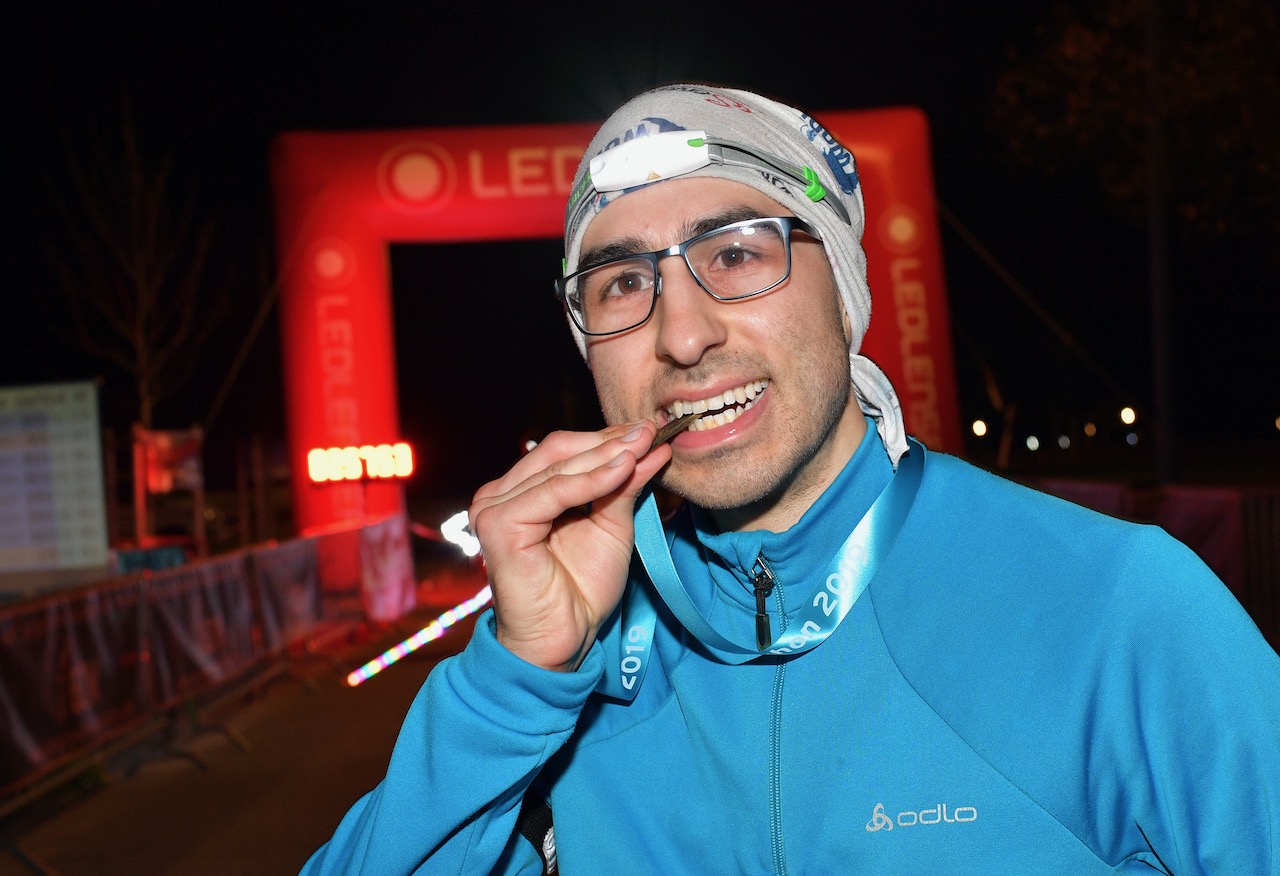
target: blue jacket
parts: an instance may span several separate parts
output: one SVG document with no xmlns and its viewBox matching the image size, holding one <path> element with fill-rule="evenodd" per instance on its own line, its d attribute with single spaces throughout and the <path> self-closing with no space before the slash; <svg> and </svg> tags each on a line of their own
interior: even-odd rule
<svg viewBox="0 0 1280 876">
<path fill-rule="evenodd" d="M 353 807 L 304 873 L 538 873 L 534 846 L 513 831 L 522 798 L 531 787 L 552 801 L 558 863 L 563 873 L 986 874 L 1203 873 L 1280 875 L 1280 661 L 1232 596 L 1192 553 L 1158 529 L 1124 523 L 1007 482 L 945 455 L 931 453 L 911 512 L 874 580 L 830 638 L 810 652 L 729 666 L 714 659 L 660 606 L 652 663 L 633 703 L 622 704 L 593 693 L 618 634 L 616 617 L 576 674 L 551 673 L 526 664 L 497 644 L 490 614 L 481 618 L 466 650 L 435 668 L 405 719 L 385 780 Z M 696 511 L 681 512 L 669 529 L 672 559 L 715 629 L 740 641 L 754 640 L 755 598 L 746 581 L 752 562 L 763 552 L 778 578 L 769 609 L 793 620 L 836 550 L 894 473 L 874 428 L 836 482 L 788 533 L 707 533 Z"/>
</svg>

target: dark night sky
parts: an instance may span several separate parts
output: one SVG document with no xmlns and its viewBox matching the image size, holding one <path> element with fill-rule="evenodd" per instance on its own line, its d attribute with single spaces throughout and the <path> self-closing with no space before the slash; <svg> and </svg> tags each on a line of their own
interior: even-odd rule
<svg viewBox="0 0 1280 876">
<path fill-rule="evenodd" d="M 268 2 L 53 2 L 7 12 L 6 204 L 9 210 L 5 318 L 0 324 L 0 385 L 104 377 L 104 419 L 123 427 L 131 404 L 124 376 L 78 354 L 55 330 L 68 321 L 48 252 L 60 231 L 49 193 L 66 190 L 65 148 L 119 135 L 122 95 L 127 95 L 146 155 L 172 159 L 175 182 L 217 226 L 210 295 L 225 296 L 229 313 L 183 398 L 158 409 L 158 426 L 177 427 L 204 420 L 258 305 L 257 263 L 272 252 L 266 155 L 272 136 L 285 131 L 601 120 L 618 102 L 652 84 L 685 79 L 737 84 L 813 110 L 916 105 L 931 119 L 938 196 L 1141 407 L 1151 397 L 1143 228 L 1112 213 L 1088 177 L 1051 179 L 1008 162 L 990 123 L 993 86 L 1010 46 L 1030 49 L 1048 4 L 1011 0 L 975 0 L 969 3 L 662 2 L 608 3 Z M 560 254 L 555 242 L 394 248 L 393 256 L 404 432 L 434 456 L 460 461 L 423 474 L 416 488 L 462 495 L 506 466 L 522 432 L 563 424 L 544 421 L 566 392 L 581 394 L 589 386 L 547 291 Z M 1280 263 L 1273 238 L 1268 246 L 1198 242 L 1174 253 L 1176 375 L 1180 427 L 1189 445 L 1264 452 L 1258 466 L 1277 470 L 1280 379 L 1273 337 L 1280 320 Z M 986 360 L 1031 419 L 1074 414 L 1112 399 L 1099 380 L 1061 345 L 952 231 L 942 232 L 965 418 L 988 415 L 978 362 Z M 271 322 L 256 343 L 209 435 L 211 471 L 224 467 L 237 438 L 256 428 L 280 436 L 277 324 Z"/>
</svg>

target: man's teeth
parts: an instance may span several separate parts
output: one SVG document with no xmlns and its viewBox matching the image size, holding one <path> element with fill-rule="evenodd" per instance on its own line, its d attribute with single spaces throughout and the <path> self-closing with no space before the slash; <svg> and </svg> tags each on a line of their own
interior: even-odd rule
<svg viewBox="0 0 1280 876">
<path fill-rule="evenodd" d="M 767 379 L 749 383 L 726 391 L 719 395 L 694 401 L 680 400 L 672 403 L 667 409 L 673 418 L 691 413 L 710 414 L 699 418 L 687 430 L 692 431 L 703 431 L 716 428 L 732 422 L 754 405 L 754 400 L 768 385 Z"/>
</svg>

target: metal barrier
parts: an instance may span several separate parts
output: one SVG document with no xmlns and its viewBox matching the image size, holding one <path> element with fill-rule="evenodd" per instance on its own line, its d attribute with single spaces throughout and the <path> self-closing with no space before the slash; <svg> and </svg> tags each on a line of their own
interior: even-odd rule
<svg viewBox="0 0 1280 876">
<path fill-rule="evenodd" d="M 279 544 L 268 544 L 177 568 L 138 572 L 4 606 L 0 616 L 0 815 L 42 786 L 76 769 L 77 764 L 151 725 L 179 705 L 237 684 L 280 663 L 287 650 L 335 621 L 390 620 L 412 608 L 414 589 L 403 517 Z"/>
</svg>

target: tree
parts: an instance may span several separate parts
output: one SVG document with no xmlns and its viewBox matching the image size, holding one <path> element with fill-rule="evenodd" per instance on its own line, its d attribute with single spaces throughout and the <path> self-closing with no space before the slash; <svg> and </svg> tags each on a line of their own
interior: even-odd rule
<svg viewBox="0 0 1280 876">
<path fill-rule="evenodd" d="M 171 189 L 171 162 L 165 160 L 152 167 L 144 160 L 127 105 L 122 115 L 119 145 L 91 142 L 92 153 L 86 161 L 67 150 L 73 202 L 64 201 L 59 192 L 53 198 L 64 224 L 70 251 L 50 253 L 69 306 L 75 343 L 90 354 L 114 364 L 132 376 L 137 398 L 139 424 L 152 429 L 156 405 L 175 394 L 194 369 L 196 352 L 222 314 L 223 296 L 207 294 L 207 262 L 213 237 L 213 223 L 196 219 L 193 200 L 188 199 L 175 211 Z"/>
<path fill-rule="evenodd" d="M 1095 0 L 1087 5 L 1057 3 L 1049 23 L 1038 29 L 1042 44 L 1033 55 L 1014 53 L 995 90 L 995 118 L 1015 158 L 1053 173 L 1074 164 L 1092 169 L 1110 200 L 1133 216 L 1146 217 L 1149 207 L 1149 173 L 1153 148 L 1163 148 L 1170 215 L 1189 231 L 1220 234 L 1264 224 L 1280 231 L 1280 128 L 1274 117 L 1280 102 L 1280 32 L 1274 0 Z M 1158 126 L 1161 144 L 1151 142 L 1151 125 Z"/>
<path fill-rule="evenodd" d="M 1280 32 L 1273 0 L 1095 0 L 1083 9 L 1058 2 L 1050 24 L 1040 29 L 1042 44 L 1037 55 L 1017 57 L 996 85 L 995 117 L 1015 157 L 1052 173 L 1071 164 L 1092 169 L 1112 202 L 1147 223 L 1157 477 L 1164 483 L 1177 478 L 1171 363 L 1168 229 L 1171 221 L 1196 234 L 1247 233 L 1263 225 L 1273 234 L 1280 231 L 1280 130 L 1273 118 L 1280 101 Z"/>
</svg>

